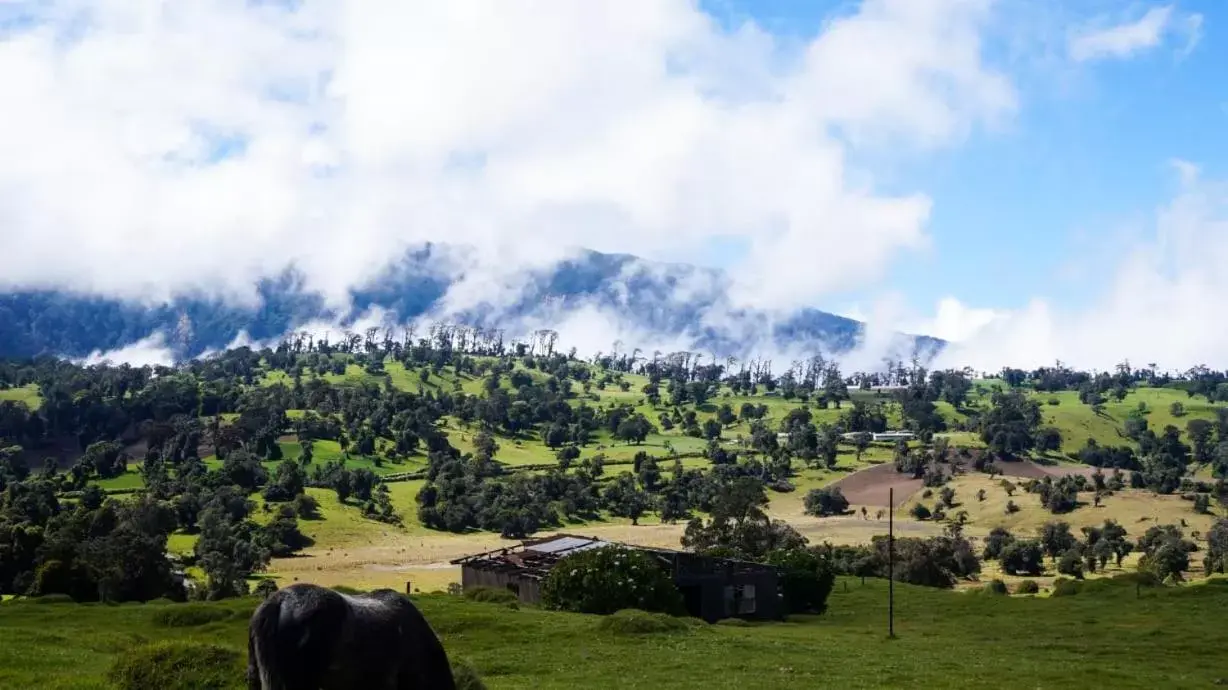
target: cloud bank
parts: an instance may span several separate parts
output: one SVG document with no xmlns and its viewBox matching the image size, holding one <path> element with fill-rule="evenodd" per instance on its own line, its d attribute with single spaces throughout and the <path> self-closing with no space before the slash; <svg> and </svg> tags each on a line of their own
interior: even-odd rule
<svg viewBox="0 0 1228 690">
<path fill-rule="evenodd" d="M 1173 166 L 1181 189 L 1174 198 L 1155 213 L 1149 237 L 1133 246 L 1116 267 L 1106 267 L 1103 293 L 1086 309 L 1064 310 L 1044 299 L 1034 299 L 1026 308 L 994 317 L 940 357 L 937 366 L 969 366 L 992 373 L 1005 365 L 1021 367 L 1049 366 L 1058 360 L 1079 368 L 1106 370 L 1127 359 L 1135 368 L 1154 363 L 1164 370 L 1182 371 L 1199 364 L 1222 368 L 1228 367 L 1228 322 L 1221 318 L 1224 297 L 1228 291 L 1228 181 L 1205 179 L 1191 163 L 1176 161 Z M 951 313 L 967 312 L 969 308 L 953 303 Z M 1095 259 L 1088 257 L 1088 270 L 1098 270 Z"/>
<path fill-rule="evenodd" d="M 586 248 L 655 258 L 689 256 L 736 237 L 745 251 L 730 259 L 729 303 L 700 317 L 700 326 L 736 328 L 731 312 L 746 305 L 782 314 L 832 293 L 873 286 L 896 257 L 926 247 L 931 200 L 922 190 L 888 189 L 865 162 L 884 153 L 958 145 L 971 131 L 1010 119 L 1019 107 L 1015 85 L 982 50 L 999 10 L 991 0 L 868 0 L 828 18 L 812 37 L 786 40 L 751 22 L 725 26 L 691 0 L 557 2 L 521 0 L 429 2 L 394 0 L 247 1 L 11 0 L 0 4 L 0 72 L 4 125 L 0 130 L 0 290 L 54 288 L 156 303 L 186 292 L 251 304 L 255 282 L 292 266 L 341 312 L 350 294 L 424 241 L 465 248 L 437 259 L 439 272 L 464 276 L 444 297 L 443 311 L 512 303 L 539 270 Z M 945 298 L 930 316 L 906 316 L 890 297 L 873 308 L 865 344 L 849 360 L 873 365 L 896 329 L 961 341 L 943 360 L 987 369 L 1063 361 L 1106 368 L 1119 360 L 1224 363 L 1228 335 L 1209 317 L 1208 295 L 1225 294 L 1223 185 L 1200 180 L 1190 168 L 1181 194 L 1157 216 L 1155 237 L 1119 267 L 1094 311 L 1065 313 L 1043 298 L 1016 312 Z M 1183 37 L 1188 52 L 1201 36 L 1201 16 L 1163 5 L 1139 15 L 1105 17 L 1072 30 L 1065 51 L 1075 61 L 1124 58 Z M 584 352 L 606 349 L 615 338 L 653 350 L 686 345 L 585 304 L 563 313 L 546 306 L 521 326 L 552 325 Z M 678 304 L 713 288 L 704 274 L 694 273 L 666 298 Z M 105 356 L 148 359 L 157 339 Z"/>
<path fill-rule="evenodd" d="M 252 301 L 254 281 L 293 265 L 336 306 L 411 245 L 441 240 L 474 248 L 456 268 L 468 277 L 448 298 L 456 309 L 508 293 L 525 270 L 549 265 L 580 247 L 657 257 L 733 235 L 747 240 L 748 252 L 734 267 L 738 302 L 782 309 L 808 304 L 828 290 L 873 282 L 893 256 L 924 245 L 930 200 L 920 192 L 884 193 L 854 160 L 863 147 L 940 147 L 1013 112 L 1017 101 L 1009 80 L 983 60 L 979 35 L 992 14 L 987 0 L 871 0 L 828 21 L 817 35 L 801 43 L 778 39 L 751 22 L 727 29 L 689 0 L 567 2 L 346 0 L 295 3 L 187 0 L 170 3 L 121 0 L 17 0 L 0 9 L 0 67 L 5 125 L 0 131 L 0 288 L 54 287 L 156 302 L 184 290 Z"/>
</svg>

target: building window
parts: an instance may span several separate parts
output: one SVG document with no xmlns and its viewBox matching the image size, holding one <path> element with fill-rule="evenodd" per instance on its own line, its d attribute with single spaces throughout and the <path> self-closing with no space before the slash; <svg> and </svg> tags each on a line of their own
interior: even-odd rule
<svg viewBox="0 0 1228 690">
<path fill-rule="evenodd" d="M 738 586 L 735 594 L 738 604 L 737 610 L 739 614 L 754 614 L 756 610 L 755 585 L 751 584 Z"/>
<path fill-rule="evenodd" d="M 724 587 L 724 607 L 726 616 L 753 614 L 757 611 L 755 586 L 751 584 L 744 585 L 733 585 Z"/>
</svg>

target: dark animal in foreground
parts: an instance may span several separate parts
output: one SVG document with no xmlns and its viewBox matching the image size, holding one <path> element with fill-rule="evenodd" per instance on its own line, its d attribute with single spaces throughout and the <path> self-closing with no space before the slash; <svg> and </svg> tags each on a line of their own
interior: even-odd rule
<svg viewBox="0 0 1228 690">
<path fill-rule="evenodd" d="M 357 597 L 344 594 L 319 586 L 299 583 L 272 593 L 253 613 L 249 628 L 249 661 L 247 675 L 250 690 L 412 690 L 454 690 L 455 686 L 447 654 L 424 617 L 408 598 L 388 588 Z"/>
</svg>

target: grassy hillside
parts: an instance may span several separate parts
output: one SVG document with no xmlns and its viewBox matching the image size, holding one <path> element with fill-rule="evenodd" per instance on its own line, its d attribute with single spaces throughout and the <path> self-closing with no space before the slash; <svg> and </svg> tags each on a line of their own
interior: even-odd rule
<svg viewBox="0 0 1228 690">
<path fill-rule="evenodd" d="M 1190 398 L 1185 392 L 1173 389 L 1141 387 L 1133 390 L 1120 402 L 1113 399 L 1106 403 L 1102 414 L 1097 414 L 1092 407 L 1080 402 L 1077 392 L 1069 391 L 1054 393 L 1033 393 L 1034 397 L 1042 403 L 1042 409 L 1047 423 L 1060 429 L 1063 435 L 1063 451 L 1074 451 L 1083 446 L 1088 438 L 1094 439 L 1101 445 L 1127 445 L 1123 431 L 1125 422 L 1130 414 L 1139 410 L 1142 405 L 1150 427 L 1158 432 L 1168 425 L 1176 426 L 1184 435 L 1186 424 L 1192 419 L 1215 420 L 1215 406 L 1199 398 Z M 1174 416 L 1170 410 L 1174 403 L 1180 403 L 1186 412 L 1182 417 Z"/>
<path fill-rule="evenodd" d="M 440 594 L 414 597 L 452 656 L 474 665 L 489 688 L 813 688 L 817 687 L 1070 688 L 1201 688 L 1222 682 L 1224 670 L 1211 662 L 1228 641 L 1228 633 L 1217 617 L 1205 614 L 1228 605 L 1228 588 L 1222 580 L 1209 585 L 1136 591 L 1126 583 L 1061 598 L 1006 597 L 955 593 L 896 585 L 896 640 L 886 637 L 886 582 L 838 581 L 825 615 L 742 627 L 696 624 L 678 632 L 624 636 L 598 629 L 600 618 L 478 603 Z M 202 605 L 230 614 L 223 620 L 183 629 L 155 625 L 154 612 L 171 604 L 104 606 L 8 602 L 0 610 L 0 687 L 102 688 L 109 667 L 133 646 L 162 639 L 217 644 L 235 652 L 232 688 L 241 688 L 246 645 L 246 620 L 256 601 L 249 599 Z"/>
<path fill-rule="evenodd" d="M 322 519 L 303 521 L 303 531 L 316 542 L 302 557 L 274 561 L 272 571 L 283 583 L 295 580 L 402 588 L 406 579 L 428 589 L 460 579 L 458 569 L 446 563 L 451 558 L 506 543 L 493 533 L 447 533 L 425 529 L 418 523 L 416 497 L 421 480 L 390 482 L 391 501 L 404 520 L 399 526 L 363 518 L 357 506 L 340 504 L 331 490 L 311 489 L 322 506 Z M 1007 514 L 1005 492 L 985 475 L 971 474 L 954 480 L 960 506 L 948 513 L 967 512 L 967 533 L 975 539 L 998 525 L 1029 534 L 1046 521 L 1065 518 L 1077 528 L 1115 518 L 1136 538 L 1151 524 L 1187 521 L 1190 530 L 1206 531 L 1212 517 L 1195 514 L 1191 504 L 1174 496 L 1157 496 L 1145 491 L 1121 491 L 1094 508 L 1091 494 L 1081 496 L 1082 505 L 1068 516 L 1053 516 L 1040 505 L 1038 496 L 1019 491 L 1013 499 L 1019 510 Z M 599 408 L 628 404 L 659 427 L 640 445 L 613 440 L 606 428 L 599 429 L 580 451 L 580 460 L 600 454 L 606 458 L 605 482 L 631 468 L 632 459 L 641 452 L 657 457 L 664 472 L 678 456 L 686 467 L 709 467 L 702 453 L 708 441 L 659 424 L 662 414 L 674 415 L 675 407 L 666 403 L 651 404 L 643 390 L 650 380 L 645 376 L 590 367 L 588 380 L 568 380 L 573 394 L 566 404 Z M 1127 417 L 1143 408 L 1153 430 L 1172 424 L 1183 430 L 1190 419 L 1215 419 L 1215 407 L 1180 390 L 1139 386 L 1120 401 L 1108 401 L 1100 412 L 1079 401 L 1077 392 L 1028 393 L 1040 403 L 1044 423 L 1060 429 L 1064 454 L 1080 449 L 1090 437 L 1103 445 L 1129 445 L 1122 432 Z M 790 523 L 813 542 L 861 543 L 885 531 L 885 521 L 876 518 L 883 505 L 866 505 L 866 520 L 855 504 L 852 516 L 817 518 L 803 514 L 805 493 L 894 458 L 891 444 L 875 444 L 858 459 L 850 445 L 843 446 L 834 469 L 808 468 L 800 459 L 793 460 L 792 492 L 769 491 L 769 514 Z M 486 379 L 451 367 L 409 367 L 387 358 L 383 374 L 373 374 L 350 361 L 341 372 L 318 376 L 333 385 L 390 387 L 411 393 L 484 395 Z M 758 388 L 756 395 L 738 395 L 722 384 L 705 403 L 680 405 L 681 413 L 693 412 L 701 426 L 726 404 L 737 414 L 746 403 L 765 407 L 767 426 L 775 429 L 789 412 L 806 404 L 815 423 L 837 423 L 851 402 L 825 408 Z M 620 518 L 564 524 L 555 531 L 578 531 L 617 540 L 676 547 L 685 525 L 662 525 L 650 512 L 637 527 Z M 511 471 L 539 472 L 556 464 L 556 450 L 544 445 L 541 427 L 510 436 L 497 433 L 495 459 Z M 424 471 L 427 461 L 422 451 L 398 460 L 378 459 L 389 440 L 379 439 L 374 457 L 343 452 L 337 441 L 314 441 L 314 465 L 343 458 L 347 467 L 369 469 L 384 477 Z M 957 430 L 968 418 L 948 403 L 939 400 L 936 410 L 954 430 L 942 434 L 953 446 L 984 447 L 978 433 Z M 472 452 L 480 426 L 446 415 L 437 424 L 460 453 Z M 944 523 L 911 521 L 906 511 L 919 501 L 932 508 L 936 499 L 916 494 L 896 513 L 902 534 L 939 534 Z M 892 429 L 902 425 L 901 410 L 889 392 L 851 389 L 852 399 L 881 404 Z M 740 419 L 722 429 L 720 443 L 728 450 L 741 449 L 750 437 L 750 423 Z M 143 484 L 135 459 L 127 473 L 98 483 L 108 490 L 131 490 Z M 985 407 L 991 394 L 1006 384 L 993 379 L 974 382 L 968 408 Z M 267 363 L 258 366 L 257 386 L 295 385 L 286 372 L 268 369 Z M 541 385 L 549 375 L 516 359 L 509 362 L 515 372 Z M 279 439 L 283 458 L 300 458 L 302 449 L 293 433 Z M 34 389 L 0 390 L 0 396 L 34 395 Z M 191 550 L 190 537 L 176 534 L 178 550 Z M 1045 461 L 1069 467 L 1070 459 L 1055 454 Z M 501 376 L 499 387 L 512 392 L 511 374 Z M 1176 417 L 1170 409 L 1175 402 L 1184 406 L 1184 414 Z M 318 375 L 307 369 L 301 378 L 305 384 Z M 984 503 L 975 499 L 977 489 L 988 491 Z M 300 418 L 305 410 L 288 410 L 287 417 Z M 205 464 L 215 468 L 221 463 L 209 455 Z M 264 466 L 273 474 L 277 462 L 269 461 Z M 345 355 L 333 355 L 334 362 L 348 361 Z M 223 419 L 232 423 L 238 414 L 228 414 Z"/>
<path fill-rule="evenodd" d="M 10 400 L 15 401 L 22 402 L 32 409 L 36 409 L 40 407 L 42 403 L 42 399 L 37 385 L 31 384 L 23 387 L 0 389 L 0 401 Z"/>
</svg>

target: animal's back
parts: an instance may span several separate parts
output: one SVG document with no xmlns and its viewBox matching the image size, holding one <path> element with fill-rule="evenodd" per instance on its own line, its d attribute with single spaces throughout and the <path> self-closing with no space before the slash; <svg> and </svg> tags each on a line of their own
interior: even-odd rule
<svg viewBox="0 0 1228 690">
<path fill-rule="evenodd" d="M 395 614 L 402 637 L 402 652 L 408 660 L 401 668 L 398 687 L 402 690 L 413 688 L 429 688 L 433 690 L 451 690 L 455 688 L 450 662 L 440 641 L 421 612 L 408 598 L 391 589 L 382 589 L 371 593 L 368 597 L 389 607 Z"/>
<path fill-rule="evenodd" d="M 341 595 L 326 588 L 307 584 L 295 584 L 276 592 L 260 605 L 252 617 L 250 653 L 257 657 L 259 669 L 252 669 L 262 685 L 249 681 L 253 687 L 268 690 L 313 690 L 322 686 L 320 682 L 328 677 L 346 621 L 348 607 Z"/>
<path fill-rule="evenodd" d="M 250 664 L 248 673 L 275 678 L 264 681 L 263 690 L 338 690 L 356 688 L 407 690 L 414 688 L 451 690 L 455 688 L 447 655 L 425 618 L 409 600 L 393 590 L 382 590 L 363 596 L 346 596 L 316 585 L 296 584 L 274 593 L 254 613 L 251 624 L 252 658 L 260 657 L 259 669 Z M 263 687 L 252 680 L 253 690 Z M 268 649 L 257 650 L 262 643 Z"/>
</svg>

